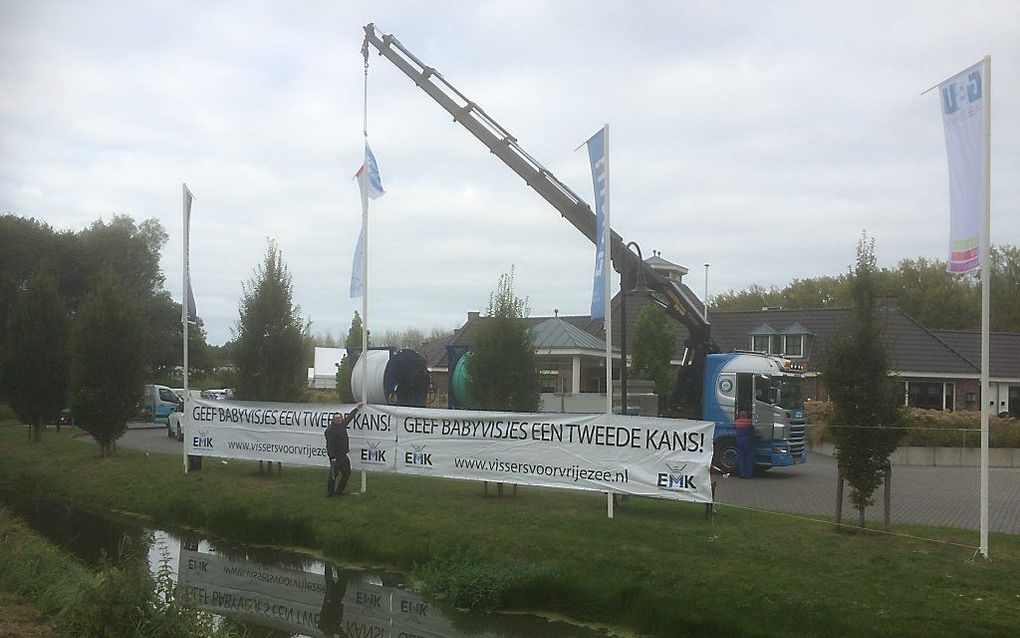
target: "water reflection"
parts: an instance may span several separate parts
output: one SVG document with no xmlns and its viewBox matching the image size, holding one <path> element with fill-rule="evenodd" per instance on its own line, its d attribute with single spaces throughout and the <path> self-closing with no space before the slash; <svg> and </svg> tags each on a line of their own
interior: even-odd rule
<svg viewBox="0 0 1020 638">
<path fill-rule="evenodd" d="M 126 535 L 137 549 L 147 549 L 148 566 L 153 575 L 163 568 L 174 579 L 178 598 L 199 609 L 220 616 L 223 623 L 245 629 L 250 636 L 286 636 L 371 638 L 520 638 L 542 636 L 553 638 L 591 638 L 608 634 L 528 615 L 467 613 L 442 606 L 402 586 L 398 574 L 347 569 L 300 554 L 219 541 L 185 533 L 179 534 L 140 525 L 132 520 L 86 511 L 72 506 L 0 491 L 0 501 L 49 539 L 93 567 L 99 564 L 101 555 L 116 556 L 121 539 Z"/>
</svg>

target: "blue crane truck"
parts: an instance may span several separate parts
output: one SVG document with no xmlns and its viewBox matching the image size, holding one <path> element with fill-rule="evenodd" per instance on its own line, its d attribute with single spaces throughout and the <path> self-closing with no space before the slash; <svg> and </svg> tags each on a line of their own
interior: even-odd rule
<svg viewBox="0 0 1020 638">
<path fill-rule="evenodd" d="M 735 352 L 722 354 L 708 354 L 703 387 L 703 419 L 715 422 L 713 466 L 723 473 L 736 473 L 738 458 L 734 421 L 738 412 L 745 411 L 752 417 L 756 439 L 755 469 L 764 469 L 802 464 L 806 461 L 806 416 L 802 400 L 802 383 L 803 373 L 799 366 L 787 359 L 756 352 Z"/>
<path fill-rule="evenodd" d="M 710 324 L 705 307 L 686 284 L 659 273 L 626 245 L 620 235 L 610 229 L 609 253 L 614 267 L 620 274 L 622 291 L 647 287 L 652 300 L 686 328 L 688 334 L 671 401 L 671 416 L 716 422 L 714 466 L 729 473 L 736 469 L 736 452 L 733 422 L 737 411 L 745 409 L 753 415 L 758 441 L 755 466 L 764 468 L 804 463 L 805 421 L 800 389 L 802 373 L 787 360 L 765 354 L 744 352 L 720 354 L 710 335 Z M 362 50 L 367 70 L 370 45 L 408 77 L 533 189 L 590 241 L 596 242 L 597 220 L 589 205 L 521 146 L 516 138 L 434 69 L 424 63 L 392 35 L 379 33 L 373 23 L 364 26 L 365 38 Z M 451 358 L 451 376 L 456 372 Z"/>
</svg>

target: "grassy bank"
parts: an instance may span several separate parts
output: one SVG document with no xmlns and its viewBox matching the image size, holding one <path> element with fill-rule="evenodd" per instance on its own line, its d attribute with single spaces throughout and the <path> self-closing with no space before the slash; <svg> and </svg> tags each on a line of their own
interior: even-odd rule
<svg viewBox="0 0 1020 638">
<path fill-rule="evenodd" d="M 205 638 L 213 636 L 228 638 L 236 635 L 214 625 L 212 617 L 180 606 L 175 602 L 169 572 L 164 570 L 155 581 L 150 575 L 146 562 L 132 557 L 130 547 L 124 546 L 124 555 L 109 559 L 97 572 L 91 571 L 72 557 L 47 542 L 0 506 L 0 611 L 0 636 L 72 636 L 160 638 Z"/>
<path fill-rule="evenodd" d="M 179 456 L 150 455 L 121 449 L 115 458 L 99 459 L 97 446 L 48 431 L 41 444 L 28 444 L 22 428 L 0 428 L 0 485 L 62 496 L 77 502 L 146 515 L 158 523 L 191 525 L 237 540 L 307 548 L 341 561 L 383 565 L 412 573 L 425 587 L 449 596 L 456 604 L 550 611 L 663 636 L 814 636 L 990 636 L 1011 634 L 1020 623 L 1020 537 L 992 535 L 994 562 L 970 561 L 974 550 L 948 544 L 869 534 L 859 536 L 837 533 L 828 525 L 724 507 L 713 525 L 703 521 L 703 506 L 632 498 L 618 507 L 615 520 L 606 520 L 604 495 L 521 488 L 515 498 L 484 498 L 479 483 L 371 474 L 367 495 L 325 500 L 325 470 L 285 468 L 282 475 L 258 475 L 256 463 L 207 461 L 204 471 L 182 475 Z M 910 528 L 951 542 L 974 543 L 974 532 Z"/>
</svg>

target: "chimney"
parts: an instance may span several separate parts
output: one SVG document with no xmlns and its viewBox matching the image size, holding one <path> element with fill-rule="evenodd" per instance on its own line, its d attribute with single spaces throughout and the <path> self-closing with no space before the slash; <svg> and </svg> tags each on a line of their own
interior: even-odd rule
<svg viewBox="0 0 1020 638">
<path fill-rule="evenodd" d="M 469 311 L 467 314 L 468 322 L 474 321 L 479 319 L 480 317 L 480 312 L 478 311 Z"/>
</svg>

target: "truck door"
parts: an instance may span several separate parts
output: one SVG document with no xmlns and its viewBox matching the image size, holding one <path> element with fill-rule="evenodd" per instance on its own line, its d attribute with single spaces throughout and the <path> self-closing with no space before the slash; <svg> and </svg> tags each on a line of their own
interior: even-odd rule
<svg viewBox="0 0 1020 638">
<path fill-rule="evenodd" d="M 773 428 L 775 421 L 772 392 L 771 379 L 764 375 L 753 375 L 754 397 L 754 423 L 758 436 L 765 440 L 771 440 L 773 436 Z"/>
<path fill-rule="evenodd" d="M 736 373 L 736 391 L 735 396 L 734 411 L 731 417 L 731 422 L 737 418 L 740 412 L 745 411 L 750 415 L 753 415 L 754 379 L 754 375 L 750 373 Z"/>
</svg>

